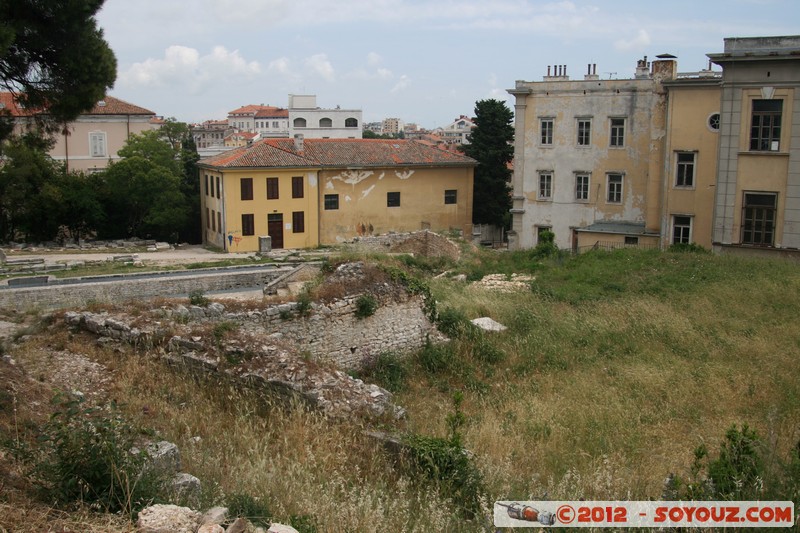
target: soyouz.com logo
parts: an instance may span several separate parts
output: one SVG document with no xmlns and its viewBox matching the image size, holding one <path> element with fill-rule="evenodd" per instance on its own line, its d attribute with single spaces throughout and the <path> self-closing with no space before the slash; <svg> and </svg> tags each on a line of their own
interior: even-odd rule
<svg viewBox="0 0 800 533">
<path fill-rule="evenodd" d="M 685 502 L 669 501 L 499 501 L 494 503 L 494 526 L 499 527 L 540 527 L 544 526 L 567 527 L 651 527 L 790 527 L 795 525 L 794 503 L 790 501 L 689 501 Z"/>
</svg>

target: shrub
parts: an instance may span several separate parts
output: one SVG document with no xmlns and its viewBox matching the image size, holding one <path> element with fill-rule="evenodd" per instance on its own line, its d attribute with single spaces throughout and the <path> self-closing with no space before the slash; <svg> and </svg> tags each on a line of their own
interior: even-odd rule
<svg viewBox="0 0 800 533">
<path fill-rule="evenodd" d="M 312 300 L 311 296 L 309 292 L 304 290 L 299 295 L 297 300 L 296 311 L 299 316 L 307 316 L 310 314 L 312 306 Z"/>
<path fill-rule="evenodd" d="M 245 493 L 234 493 L 227 496 L 226 503 L 230 516 L 240 517 L 244 517 L 257 526 L 269 527 L 271 523 L 271 514 L 266 504 Z"/>
<path fill-rule="evenodd" d="M 438 315 L 436 322 L 437 329 L 450 338 L 459 338 L 472 329 L 473 326 L 462 311 L 454 308 L 444 308 Z"/>
<path fill-rule="evenodd" d="M 393 352 L 383 352 L 376 357 L 367 359 L 362 367 L 362 377 L 372 379 L 391 392 L 399 392 L 405 388 L 408 375 L 408 370 L 405 364 L 397 354 Z"/>
<path fill-rule="evenodd" d="M 437 373 L 449 369 L 455 360 L 454 348 L 449 344 L 434 344 L 427 341 L 425 345 L 417 354 L 417 359 L 422 368 L 429 373 Z"/>
<path fill-rule="evenodd" d="M 189 296 L 189 300 L 190 304 L 195 306 L 206 307 L 211 302 L 205 295 L 203 290 L 199 289 L 190 292 Z"/>
<path fill-rule="evenodd" d="M 108 512 L 122 512 L 131 516 L 156 499 L 162 484 L 158 477 L 163 473 L 151 472 L 144 469 L 145 451 L 135 454 L 131 451 L 136 443 L 137 431 L 118 414 L 115 403 L 107 407 L 85 407 L 82 399 L 57 397 L 53 400 L 58 404 L 58 408 L 44 428 L 39 440 L 39 461 L 33 470 L 47 500 L 59 506 L 78 501 L 95 505 Z"/>
<path fill-rule="evenodd" d="M 373 315 L 376 311 L 378 307 L 378 301 L 372 294 L 366 293 L 358 297 L 355 302 L 355 310 L 354 314 L 357 319 L 363 319 Z"/>
</svg>

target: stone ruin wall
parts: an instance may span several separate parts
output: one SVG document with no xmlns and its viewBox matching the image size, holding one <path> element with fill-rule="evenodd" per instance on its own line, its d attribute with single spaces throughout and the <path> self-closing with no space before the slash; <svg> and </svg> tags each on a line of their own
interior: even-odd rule
<svg viewBox="0 0 800 533">
<path fill-rule="evenodd" d="M 377 236 L 362 237 L 346 245 L 349 247 L 370 252 L 387 253 L 409 253 L 426 257 L 446 257 L 453 260 L 458 260 L 460 256 L 459 246 L 442 235 L 425 230 L 411 233 L 393 233 Z"/>
</svg>

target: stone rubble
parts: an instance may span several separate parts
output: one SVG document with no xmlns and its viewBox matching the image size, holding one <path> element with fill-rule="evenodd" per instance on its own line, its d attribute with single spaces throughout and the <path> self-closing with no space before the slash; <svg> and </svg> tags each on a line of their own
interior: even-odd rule
<svg viewBox="0 0 800 533">
<path fill-rule="evenodd" d="M 469 287 L 505 293 L 510 293 L 520 291 L 530 291 L 531 283 L 535 280 L 535 276 L 520 274 L 513 274 L 509 277 L 504 274 L 491 274 L 483 277 L 481 280 L 471 283 Z"/>
</svg>

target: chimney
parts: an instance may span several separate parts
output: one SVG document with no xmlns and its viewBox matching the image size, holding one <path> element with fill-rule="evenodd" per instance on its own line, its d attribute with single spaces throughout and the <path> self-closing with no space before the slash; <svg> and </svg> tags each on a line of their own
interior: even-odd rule
<svg viewBox="0 0 800 533">
<path fill-rule="evenodd" d="M 636 79 L 646 79 L 650 77 L 650 65 L 647 60 L 647 56 L 644 56 L 644 58 L 640 60 L 637 60 L 637 64 L 635 76 Z"/>
<path fill-rule="evenodd" d="M 296 152 L 302 152 L 304 149 L 304 135 L 302 134 L 295 134 L 294 137 L 294 147 Z"/>
<path fill-rule="evenodd" d="M 584 76 L 584 80 L 588 81 L 595 80 L 599 80 L 599 76 L 597 75 L 596 74 L 596 64 L 588 64 L 587 69 L 587 74 Z"/>
</svg>

